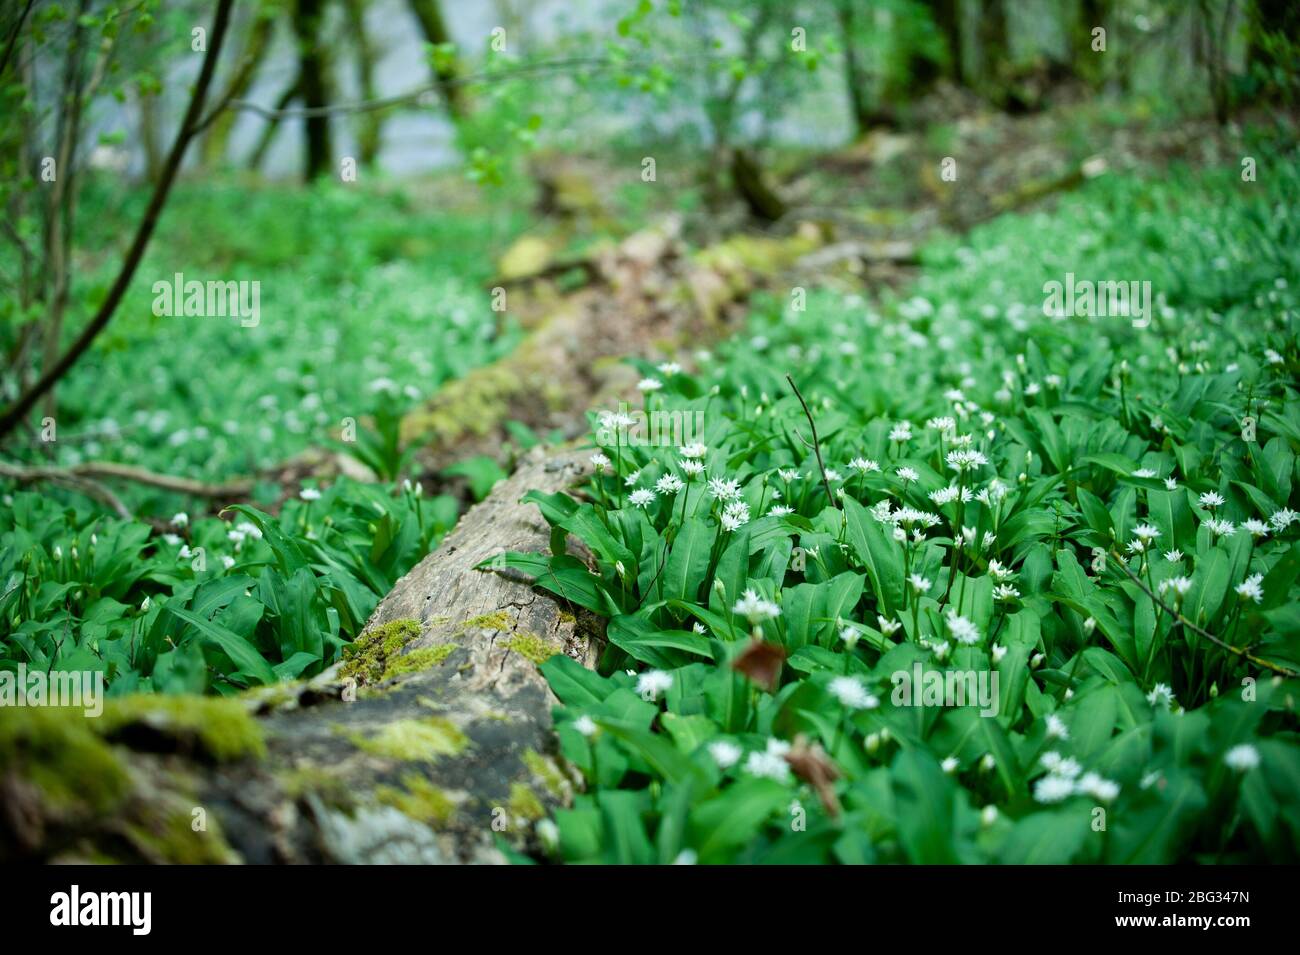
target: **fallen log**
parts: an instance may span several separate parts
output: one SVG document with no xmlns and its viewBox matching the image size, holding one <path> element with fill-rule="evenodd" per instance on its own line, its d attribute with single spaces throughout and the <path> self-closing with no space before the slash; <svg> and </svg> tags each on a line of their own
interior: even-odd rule
<svg viewBox="0 0 1300 955">
<path fill-rule="evenodd" d="M 552 752 L 550 709 L 555 701 L 536 666 L 554 652 L 591 664 L 600 624 L 574 613 L 521 578 L 474 569 L 501 550 L 540 550 L 549 546 L 549 529 L 534 506 L 517 503 L 526 489 L 561 490 L 579 478 L 586 455 L 572 451 L 532 456 L 481 503 L 382 601 L 346 661 L 311 681 L 261 688 L 234 698 L 138 696 L 104 700 L 102 716 L 92 717 L 75 708 L 7 706 L 0 724 L 0 861 L 233 862 L 265 863 L 501 862 L 503 843 L 523 850 L 537 843 L 532 824 L 569 797 L 579 781 Z"/>
<path fill-rule="evenodd" d="M 505 422 L 516 420 L 543 434 L 557 429 L 571 438 L 587 426 L 583 412 L 609 406 L 630 391 L 638 375 L 620 360 L 626 356 L 667 357 L 721 338 L 728 330 L 728 309 L 744 301 L 765 277 L 776 275 L 825 242 L 821 231 L 808 225 L 782 237 L 741 235 L 691 254 L 679 239 L 676 221 L 631 235 L 616 247 L 599 252 L 591 265 L 596 277 L 590 285 L 567 297 L 531 328 L 513 352 L 448 384 L 402 420 L 402 441 L 420 446 L 427 470 L 438 470 L 456 460 L 479 454 L 498 456 L 509 438 Z"/>
</svg>

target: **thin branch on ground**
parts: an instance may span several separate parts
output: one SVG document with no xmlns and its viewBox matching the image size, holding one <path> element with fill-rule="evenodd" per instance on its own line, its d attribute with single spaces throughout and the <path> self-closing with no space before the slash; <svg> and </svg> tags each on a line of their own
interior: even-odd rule
<svg viewBox="0 0 1300 955">
<path fill-rule="evenodd" d="M 1215 635 L 1192 622 L 1162 600 L 1128 567 L 1124 558 L 1115 549 L 1109 552 L 1130 580 L 1140 588 L 1152 601 L 1186 629 L 1208 640 L 1217 646 L 1260 667 L 1290 678 L 1300 678 L 1300 673 L 1258 657 L 1250 653 L 1247 649 L 1231 645 Z"/>
<path fill-rule="evenodd" d="M 131 466 L 109 462 L 87 462 L 66 468 L 21 465 L 0 461 L 0 475 L 26 484 L 47 480 L 56 482 L 65 479 L 117 479 L 190 496 L 211 499 L 229 499 L 246 497 L 253 489 L 254 483 L 250 478 L 221 484 L 209 484 L 191 479 L 162 474 Z"/>
<path fill-rule="evenodd" d="M 75 470 L 35 466 L 29 467 L 0 462 L 0 477 L 11 479 L 21 484 L 48 482 L 79 492 L 105 505 L 121 518 L 131 520 L 134 516 L 117 495 L 87 474 L 81 474 Z"/>
</svg>

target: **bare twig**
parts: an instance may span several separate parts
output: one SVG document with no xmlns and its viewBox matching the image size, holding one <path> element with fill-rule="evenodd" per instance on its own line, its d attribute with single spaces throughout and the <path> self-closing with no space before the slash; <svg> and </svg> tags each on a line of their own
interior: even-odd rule
<svg viewBox="0 0 1300 955">
<path fill-rule="evenodd" d="M 1300 674 L 1290 669 L 1255 656 L 1245 649 L 1227 643 L 1210 632 L 1192 622 L 1162 600 L 1135 574 L 1131 571 L 1122 555 L 1117 550 L 1111 550 L 1111 555 L 1131 581 L 1139 587 L 1151 600 L 1185 628 L 1229 652 L 1245 659 L 1260 667 L 1290 678 L 1300 678 Z"/>
<path fill-rule="evenodd" d="M 109 462 L 87 462 L 64 468 L 45 466 L 28 466 L 0 461 L 0 477 L 7 477 L 23 483 L 31 483 L 46 480 L 50 481 L 96 479 L 117 479 L 190 496 L 211 499 L 230 499 L 246 497 L 252 491 L 254 483 L 250 478 L 221 484 L 209 484 L 191 479 L 162 474 L 135 467 Z"/>
<path fill-rule="evenodd" d="M 827 477 L 820 450 L 820 444 L 814 420 L 809 408 L 796 384 L 791 376 L 787 373 L 786 378 L 803 408 L 806 417 L 811 427 L 813 439 L 810 445 L 814 450 L 821 478 L 832 507 L 838 509 L 838 504 Z M 805 439 L 805 444 L 809 443 Z"/>
<path fill-rule="evenodd" d="M 78 473 L 75 469 L 63 469 L 51 467 L 29 467 L 0 462 L 0 477 L 12 479 L 22 484 L 47 481 L 81 493 L 104 504 L 121 518 L 132 519 L 132 514 L 122 501 L 110 490 L 87 474 Z"/>
<path fill-rule="evenodd" d="M 621 60 L 599 57 L 573 57 L 463 75 L 440 82 L 432 82 L 403 93 L 374 99 L 316 107 L 267 107 L 249 100 L 233 99 L 220 103 L 199 121 L 196 128 L 203 129 L 212 123 L 217 113 L 225 109 L 248 112 L 265 119 L 306 118 L 363 113 L 400 107 L 419 103 L 431 94 L 442 94 L 444 86 L 464 86 L 505 80 L 525 78 L 582 69 L 599 70 L 662 65 L 666 60 L 649 58 Z M 667 57 L 669 63 L 688 59 L 683 55 Z"/>
<path fill-rule="evenodd" d="M 34 5 L 35 0 L 27 0 L 27 1 L 16 22 L 13 30 L 9 37 L 3 54 L 0 58 L 0 77 L 4 74 L 12 57 L 17 41 L 27 17 Z"/>
</svg>

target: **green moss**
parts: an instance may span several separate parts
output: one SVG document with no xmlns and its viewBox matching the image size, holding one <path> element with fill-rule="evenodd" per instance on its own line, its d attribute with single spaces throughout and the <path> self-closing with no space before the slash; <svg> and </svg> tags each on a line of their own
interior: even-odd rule
<svg viewBox="0 0 1300 955">
<path fill-rule="evenodd" d="M 529 235 L 525 235 L 514 242 L 502 256 L 498 264 L 499 277 L 505 282 L 535 275 L 542 271 L 554 260 L 559 244 L 556 239 Z"/>
<path fill-rule="evenodd" d="M 142 694 L 107 700 L 99 731 L 110 738 L 127 736 L 133 729 L 143 728 L 174 741 L 178 748 L 195 752 L 217 762 L 225 762 L 247 756 L 261 757 L 265 755 L 265 745 L 259 725 L 240 700 L 211 697 L 152 695 Z"/>
<path fill-rule="evenodd" d="M 375 735 L 369 737 L 353 732 L 348 736 L 356 746 L 364 751 L 378 756 L 405 761 L 431 762 L 441 757 L 459 755 L 469 744 L 468 737 L 449 720 L 443 717 L 432 716 L 419 719 L 398 720 L 386 725 Z"/>
<path fill-rule="evenodd" d="M 546 815 L 545 808 L 535 794 L 526 786 L 520 783 L 514 783 L 511 787 L 508 807 L 512 816 L 534 821 L 542 818 Z"/>
<path fill-rule="evenodd" d="M 389 666 L 396 666 L 400 651 L 421 634 L 421 624 L 417 620 L 406 618 L 389 622 L 359 635 L 352 643 L 344 648 L 344 662 L 340 671 L 342 677 L 356 680 L 359 685 L 371 685 L 379 683 L 388 677 Z"/>
<path fill-rule="evenodd" d="M 326 768 L 314 765 L 302 765 L 278 774 L 277 778 L 284 793 L 291 799 L 296 800 L 308 795 L 314 795 L 331 807 L 349 810 L 356 804 L 351 782 L 341 774 Z"/>
<path fill-rule="evenodd" d="M 93 812 L 108 812 L 124 798 L 130 786 L 127 770 L 100 734 L 99 720 L 86 717 L 81 709 L 45 707 L 7 707 L 0 721 L 0 777 L 11 775 L 28 780 L 39 788 L 49 806 L 56 809 L 82 809 Z"/>
<path fill-rule="evenodd" d="M 401 433 L 404 444 L 426 438 L 445 443 L 451 443 L 468 434 L 483 434 L 507 417 L 511 399 L 527 387 L 522 376 L 505 361 L 474 369 L 458 380 L 448 383 L 428 405 L 409 414 L 402 420 Z"/>
<path fill-rule="evenodd" d="M 125 830 L 127 837 L 145 860 L 158 863 L 187 865 L 228 864 L 235 861 L 234 852 L 225 841 L 215 816 L 208 814 L 205 821 L 206 829 L 195 831 L 193 827 L 193 817 L 190 811 L 178 810 L 166 816 L 157 827 L 141 824 L 128 825 Z"/>
<path fill-rule="evenodd" d="M 551 657 L 562 651 L 559 647 L 534 634 L 525 632 L 515 634 L 504 646 L 520 654 L 535 664 L 539 666 Z"/>
<path fill-rule="evenodd" d="M 402 675 L 427 669 L 440 664 L 456 649 L 456 645 L 448 643 L 434 647 L 417 649 L 396 658 L 384 670 L 383 679 L 387 680 Z"/>
<path fill-rule="evenodd" d="M 388 786 L 376 787 L 375 795 L 379 802 L 392 806 L 414 820 L 438 827 L 446 826 L 455 814 L 456 802 L 443 791 L 419 774 L 412 773 L 401 777 L 402 789 Z"/>
<path fill-rule="evenodd" d="M 569 790 L 568 782 L 552 760 L 535 751 L 530 749 L 523 754 L 523 761 L 531 773 L 542 782 L 549 794 L 557 798 L 564 798 Z"/>
<path fill-rule="evenodd" d="M 468 619 L 459 626 L 458 633 L 473 629 L 495 630 L 499 631 L 508 629 L 513 623 L 513 617 L 506 610 L 501 610 Z"/>
</svg>

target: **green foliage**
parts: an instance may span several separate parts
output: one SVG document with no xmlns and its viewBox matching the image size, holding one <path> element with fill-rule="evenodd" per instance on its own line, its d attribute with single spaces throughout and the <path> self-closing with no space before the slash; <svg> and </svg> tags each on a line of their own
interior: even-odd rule
<svg viewBox="0 0 1300 955">
<path fill-rule="evenodd" d="M 1148 180 L 1114 177 L 1096 182 L 1051 213 L 1008 218 L 926 250 L 927 269 L 911 289 L 878 302 L 812 290 L 805 309 L 768 300 L 742 338 L 697 357 L 699 372 L 643 366 L 663 387 L 647 390 L 646 412 L 701 413 L 701 430 L 661 446 L 630 440 L 617 417 L 599 418 L 589 504 L 564 494 L 531 496 L 560 542 L 577 535 L 598 559 L 596 572 L 569 555 L 503 554 L 487 564 L 527 571 L 543 589 L 607 618 L 609 646 L 596 673 L 559 654 L 540 666 L 557 697 L 560 750 L 588 780 L 572 808 L 555 813 L 561 857 L 571 862 L 1178 862 L 1300 858 L 1296 681 L 1278 674 L 1300 665 L 1300 475 L 1300 396 L 1296 389 L 1300 218 L 1292 202 L 1300 171 L 1294 154 L 1270 157 L 1258 184 L 1242 183 L 1234 170 Z M 1080 278 L 1151 281 L 1150 325 L 1135 314 L 1090 317 L 1047 314 L 1044 283 L 1069 273 Z M 922 695 L 922 687 L 961 679 L 992 690 L 978 706 Z M 820 474 L 806 417 L 783 375 L 800 383 L 816 423 L 827 480 Z M 770 685 L 759 660 L 782 655 L 785 666 Z M 912 706 L 899 676 L 921 677 Z"/>
<path fill-rule="evenodd" d="M 212 481 L 279 464 L 306 448 L 335 444 L 390 481 L 401 476 L 407 462 L 396 436 L 401 413 L 440 384 L 510 350 L 518 336 L 511 326 L 500 329 L 482 285 L 490 276 L 493 251 L 516 220 L 421 204 L 401 191 L 364 194 L 327 182 L 307 190 L 253 189 L 220 182 L 178 188 L 168 205 L 159 233 L 118 316 L 98 344 L 59 386 L 57 465 L 104 459 Z M 76 273 L 72 300 L 92 307 L 116 268 L 122 206 L 128 219 L 139 214 L 143 194 L 120 193 L 101 180 L 88 189 L 80 213 L 87 225 L 83 254 L 99 266 Z M 260 322 L 243 328 L 239 318 L 154 316 L 152 284 L 180 273 L 187 279 L 260 281 Z M 10 350 L 17 334 L 16 298 L 0 298 L 0 341 Z M 135 490 L 127 502 L 142 508 L 183 507 L 183 501 Z M 69 334 L 81 326 L 82 316 L 69 316 Z M 343 433 L 354 422 L 355 442 Z"/>
<path fill-rule="evenodd" d="M 231 693 L 245 687 L 315 675 L 337 660 L 393 583 L 423 557 L 457 518 L 457 503 L 450 497 L 422 498 L 412 486 L 396 489 L 341 480 L 325 491 L 304 490 L 305 498 L 287 501 L 277 518 L 245 505 L 230 509 L 230 519 L 174 517 L 171 532 L 155 536 L 147 525 L 95 515 L 29 492 L 12 495 L 0 519 L 0 667 L 103 671 L 113 696 L 134 691 Z"/>
</svg>

